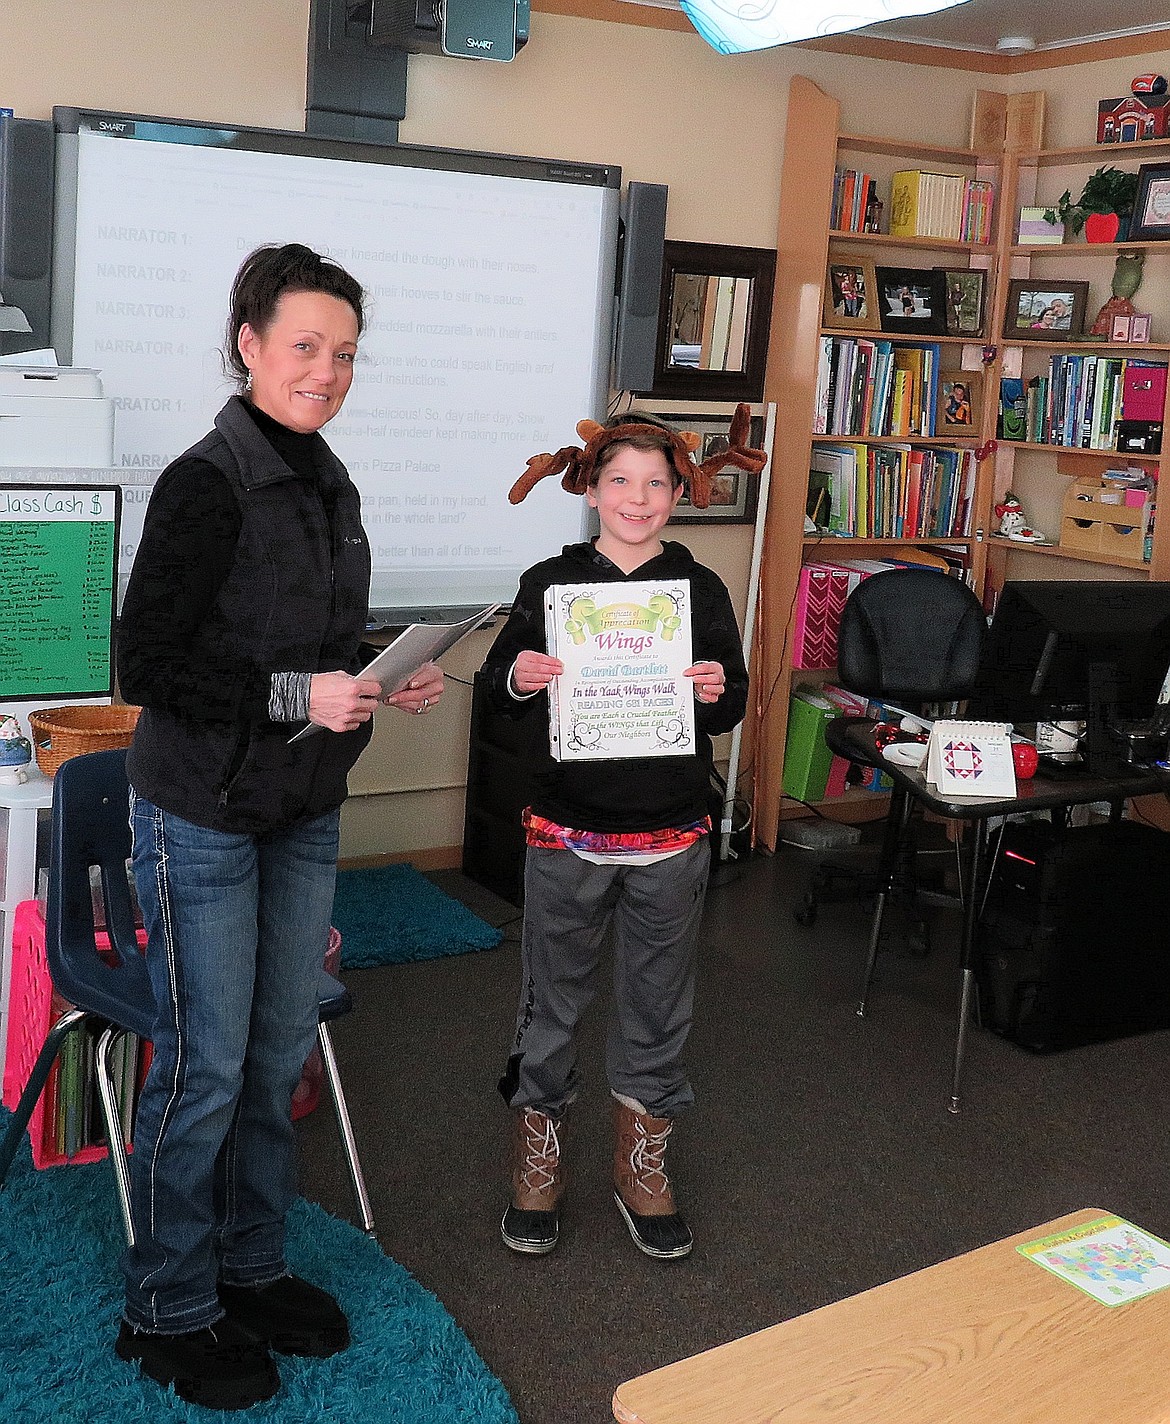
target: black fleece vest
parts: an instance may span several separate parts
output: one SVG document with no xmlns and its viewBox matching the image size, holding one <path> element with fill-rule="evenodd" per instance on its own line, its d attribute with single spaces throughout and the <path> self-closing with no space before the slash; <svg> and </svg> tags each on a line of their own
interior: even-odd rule
<svg viewBox="0 0 1170 1424">
<path fill-rule="evenodd" d="M 321 441 L 317 482 L 298 477 L 282 460 L 236 397 L 216 417 L 215 430 L 181 456 L 206 461 L 224 473 L 240 504 L 241 526 L 235 560 L 197 636 L 200 643 L 230 651 L 265 672 L 358 671 L 367 615 L 371 556 L 360 518 L 360 497 L 341 463 Z M 336 808 L 347 795 L 347 773 L 371 737 L 371 724 L 344 735 L 326 731 L 289 747 L 294 727 L 268 722 L 251 725 L 193 718 L 146 706 L 140 719 L 127 765 L 132 786 L 141 796 L 197 825 L 221 831 L 257 834 L 278 830 Z"/>
</svg>

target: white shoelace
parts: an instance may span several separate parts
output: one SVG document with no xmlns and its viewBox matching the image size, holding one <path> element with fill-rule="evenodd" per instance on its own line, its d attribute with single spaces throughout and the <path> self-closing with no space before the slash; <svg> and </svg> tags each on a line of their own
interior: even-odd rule
<svg viewBox="0 0 1170 1424">
<path fill-rule="evenodd" d="M 647 1178 L 657 1177 L 662 1180 L 657 1192 L 663 1193 L 668 1189 L 669 1181 L 663 1165 L 663 1161 L 667 1140 L 674 1124 L 670 1121 L 660 1133 L 647 1133 L 641 1119 L 636 1119 L 639 1136 L 630 1157 L 630 1165 L 635 1174 L 636 1186 L 650 1195 L 654 1194 L 654 1188 L 647 1184 Z"/>
<path fill-rule="evenodd" d="M 556 1123 L 551 1118 L 530 1114 L 525 1116 L 525 1130 L 527 1137 L 527 1153 L 520 1179 L 527 1190 L 540 1192 L 555 1186 L 560 1149 Z M 546 1125 L 541 1131 L 536 1125 L 541 1117 Z"/>
</svg>

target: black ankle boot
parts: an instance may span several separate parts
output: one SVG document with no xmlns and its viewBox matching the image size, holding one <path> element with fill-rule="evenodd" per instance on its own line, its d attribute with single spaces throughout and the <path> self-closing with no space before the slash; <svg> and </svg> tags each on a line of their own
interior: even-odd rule
<svg viewBox="0 0 1170 1424">
<path fill-rule="evenodd" d="M 280 1388 L 280 1375 L 266 1345 L 226 1317 L 198 1331 L 181 1334 L 154 1334 L 138 1330 L 123 1321 L 114 1349 L 122 1360 L 137 1361 L 141 1373 L 165 1387 L 173 1384 L 176 1394 L 187 1402 L 218 1410 L 243 1410 L 272 1397 Z"/>
<path fill-rule="evenodd" d="M 277 1353 L 302 1356 L 327 1357 L 344 1350 L 350 1343 L 349 1322 L 335 1299 L 325 1291 L 291 1274 L 260 1286 L 234 1286 L 221 1283 L 217 1288 L 220 1301 L 231 1320 L 271 1347 Z"/>
</svg>

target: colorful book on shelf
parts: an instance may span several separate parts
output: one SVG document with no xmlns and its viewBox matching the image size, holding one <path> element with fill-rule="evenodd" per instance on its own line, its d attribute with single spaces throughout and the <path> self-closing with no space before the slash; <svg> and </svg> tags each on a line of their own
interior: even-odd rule
<svg viewBox="0 0 1170 1424">
<path fill-rule="evenodd" d="M 855 480 L 856 452 L 850 447 L 816 445 L 810 454 L 810 473 L 827 479 L 829 498 L 827 526 L 831 534 L 847 534 L 852 532 L 852 492 Z"/>
<path fill-rule="evenodd" d="M 895 384 L 894 408 L 890 432 L 895 437 L 921 433 L 918 427 L 921 398 L 923 355 L 921 347 L 897 347 L 894 352 Z"/>
<path fill-rule="evenodd" d="M 832 386 L 833 337 L 823 336 L 818 339 L 817 358 L 817 371 L 813 425 L 813 434 L 829 434 Z"/>
<path fill-rule="evenodd" d="M 889 229 L 891 236 L 900 237 L 918 236 L 919 231 L 919 211 L 922 198 L 922 173 L 916 170 L 903 170 L 893 173 L 891 180 Z"/>
<path fill-rule="evenodd" d="M 999 438 L 1010 441 L 1024 441 L 1026 437 L 1024 389 L 1023 379 L 1014 377 L 1002 377 L 1000 383 L 1000 394 L 998 428 Z"/>
</svg>

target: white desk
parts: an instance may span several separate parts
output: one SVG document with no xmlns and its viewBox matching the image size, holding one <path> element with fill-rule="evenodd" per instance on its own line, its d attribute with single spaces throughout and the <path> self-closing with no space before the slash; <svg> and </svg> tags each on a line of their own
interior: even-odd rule
<svg viewBox="0 0 1170 1424">
<path fill-rule="evenodd" d="M 0 784 L 0 1075 L 2 1075 L 7 1044 L 13 929 L 15 909 L 20 902 L 35 897 L 38 860 L 38 820 L 40 812 L 51 807 L 53 781 L 39 772 L 34 764 L 28 768 L 29 781 L 18 785 Z"/>
</svg>

